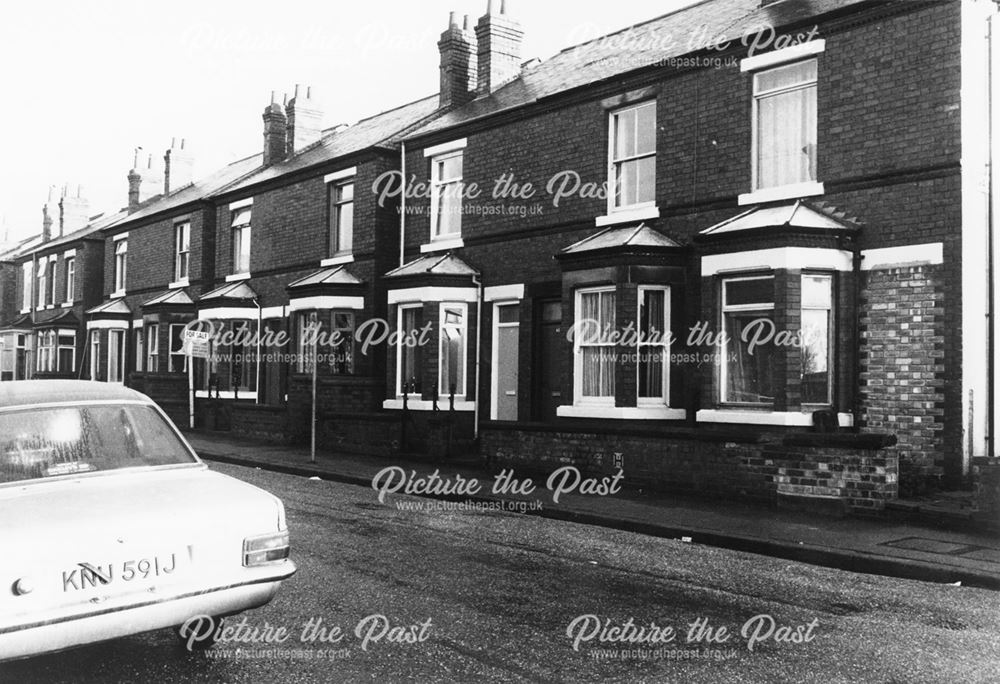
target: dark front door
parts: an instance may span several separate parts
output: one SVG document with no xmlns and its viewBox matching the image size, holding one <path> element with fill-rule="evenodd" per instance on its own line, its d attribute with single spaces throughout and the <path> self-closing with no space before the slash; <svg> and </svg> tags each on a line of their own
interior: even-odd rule
<svg viewBox="0 0 1000 684">
<path fill-rule="evenodd" d="M 537 308 L 536 325 L 538 343 L 536 351 L 536 389 L 534 403 L 535 420 L 550 421 L 556 419 L 556 408 L 563 404 L 561 374 L 561 354 L 563 338 L 562 321 L 562 305 L 560 299 L 542 300 Z"/>
</svg>

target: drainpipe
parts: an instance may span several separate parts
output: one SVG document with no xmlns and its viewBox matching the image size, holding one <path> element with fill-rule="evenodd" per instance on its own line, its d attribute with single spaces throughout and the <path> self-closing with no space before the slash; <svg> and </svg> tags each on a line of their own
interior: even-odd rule
<svg viewBox="0 0 1000 684">
<path fill-rule="evenodd" d="M 857 240 L 853 243 L 852 256 L 853 292 L 854 314 L 852 318 L 853 375 L 852 382 L 853 390 L 852 403 L 853 429 L 858 431 L 861 420 L 860 363 L 859 363 L 861 339 L 860 331 L 861 299 L 862 286 L 861 281 L 861 267 L 863 256 Z"/>
<path fill-rule="evenodd" d="M 32 323 L 32 331 L 27 335 L 28 347 L 28 352 L 26 355 L 26 363 L 28 367 L 26 369 L 25 377 L 30 379 L 35 377 L 35 369 L 37 349 L 37 343 L 34 325 L 37 321 L 36 312 L 38 294 L 36 290 L 38 279 L 38 260 L 37 251 L 32 253 L 32 270 L 29 288 L 31 295 L 29 306 L 30 319 Z"/>
<path fill-rule="evenodd" d="M 989 146 L 987 168 L 987 273 L 988 289 L 987 312 L 988 329 L 987 340 L 987 399 L 986 456 L 993 456 L 995 444 L 994 436 L 995 422 L 995 335 L 994 253 L 994 237 L 993 233 L 994 215 L 993 158 L 993 44 L 993 14 L 987 17 L 987 138 Z"/>
<path fill-rule="evenodd" d="M 262 359 L 261 350 L 262 328 L 262 308 L 256 296 L 252 300 L 258 310 L 258 329 L 256 337 L 256 354 L 257 358 L 256 379 L 256 405 L 260 405 L 263 389 L 261 385 L 262 381 Z"/>
<path fill-rule="evenodd" d="M 400 211 L 400 233 L 399 256 L 399 266 L 404 266 L 405 242 L 406 177 L 405 142 L 401 141 L 400 146 L 401 154 L 400 158 L 401 180 Z"/>
<path fill-rule="evenodd" d="M 477 274 L 471 278 L 477 289 L 477 322 L 475 374 L 474 433 L 474 439 L 478 441 L 479 433 L 481 361 L 481 343 L 483 331 L 482 318 L 483 287 L 482 282 Z"/>
</svg>

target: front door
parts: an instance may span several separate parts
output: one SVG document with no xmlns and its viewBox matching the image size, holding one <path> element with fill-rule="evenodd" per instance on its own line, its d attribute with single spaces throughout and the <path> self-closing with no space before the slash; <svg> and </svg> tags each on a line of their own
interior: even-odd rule
<svg viewBox="0 0 1000 684">
<path fill-rule="evenodd" d="M 539 314 L 536 318 L 537 336 L 538 341 L 536 363 L 537 391 L 534 403 L 536 419 L 544 421 L 555 420 L 557 407 L 564 403 L 561 394 L 561 364 L 560 355 L 562 347 L 562 307 L 560 299 L 540 301 Z"/>
<path fill-rule="evenodd" d="M 495 420 L 517 421 L 518 413 L 519 308 L 519 304 L 504 304 L 495 306 L 495 365 L 496 381 L 494 398 L 496 409 Z"/>
</svg>

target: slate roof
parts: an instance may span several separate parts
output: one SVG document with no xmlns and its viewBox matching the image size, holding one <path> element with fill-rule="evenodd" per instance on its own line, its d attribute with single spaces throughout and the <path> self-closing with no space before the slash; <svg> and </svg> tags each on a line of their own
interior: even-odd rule
<svg viewBox="0 0 1000 684">
<path fill-rule="evenodd" d="M 515 109 L 573 89 L 609 79 L 696 51 L 688 46 L 692 36 L 720 36 L 724 40 L 738 40 L 748 31 L 754 31 L 763 24 L 778 27 L 865 1 L 861 0 L 788 0 L 760 8 L 760 0 L 707 0 L 691 6 L 566 49 L 547 60 L 523 64 L 521 75 L 489 95 L 482 96 L 423 125 L 405 137 L 410 138 L 445 129 L 507 110 Z"/>
<path fill-rule="evenodd" d="M 431 96 L 361 120 L 350 126 L 328 129 L 319 142 L 288 159 L 259 169 L 224 188 L 224 192 L 231 192 L 282 176 L 289 173 L 370 148 L 383 146 L 389 149 L 398 136 L 423 121 L 438 109 L 438 94 Z"/>
<path fill-rule="evenodd" d="M 444 255 L 436 254 L 425 255 L 387 273 L 385 277 L 389 278 L 419 275 L 453 275 L 466 276 L 479 275 L 478 271 L 459 258 L 449 252 Z"/>
<path fill-rule="evenodd" d="M 183 289 L 175 289 L 173 290 L 168 290 L 159 294 L 142 304 L 143 307 L 158 305 L 190 305 L 194 302 Z"/>
<path fill-rule="evenodd" d="M 258 295 L 246 283 L 242 282 L 228 283 L 207 293 L 200 297 L 200 301 L 204 301 L 216 299 L 254 299 Z"/>
<path fill-rule="evenodd" d="M 849 218 L 846 214 L 822 203 L 811 203 L 805 200 L 798 200 L 794 202 L 767 206 L 757 206 L 734 217 L 723 221 L 699 232 L 703 236 L 711 236 L 769 227 L 804 228 L 836 231 L 857 230 L 860 226 L 856 219 Z"/>
<path fill-rule="evenodd" d="M 297 280 L 289 284 L 287 287 L 289 289 L 319 285 L 357 285 L 363 283 L 347 270 L 345 265 L 324 268 Z"/>
<path fill-rule="evenodd" d="M 676 248 L 682 246 L 670 238 L 648 227 L 642 222 L 638 226 L 616 227 L 608 227 L 561 250 L 561 254 L 575 254 L 617 247 L 628 247 Z"/>
<path fill-rule="evenodd" d="M 123 298 L 114 299 L 106 301 L 86 311 L 86 315 L 91 316 L 102 314 L 124 315 L 133 313 Z"/>
</svg>

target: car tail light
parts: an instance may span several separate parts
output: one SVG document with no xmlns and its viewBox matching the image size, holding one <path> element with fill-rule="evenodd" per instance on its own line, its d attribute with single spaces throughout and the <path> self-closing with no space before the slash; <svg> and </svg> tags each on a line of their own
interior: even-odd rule
<svg viewBox="0 0 1000 684">
<path fill-rule="evenodd" d="M 290 554 L 290 545 L 289 534 L 287 530 L 246 538 L 243 547 L 243 566 L 250 567 L 286 560 Z"/>
</svg>

